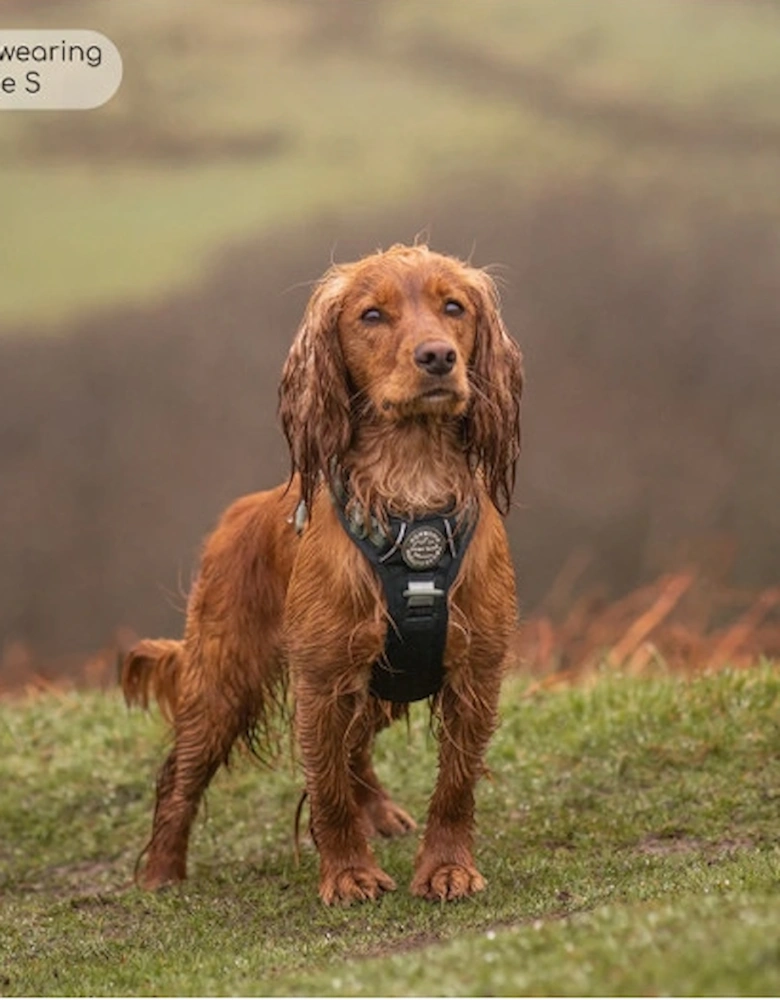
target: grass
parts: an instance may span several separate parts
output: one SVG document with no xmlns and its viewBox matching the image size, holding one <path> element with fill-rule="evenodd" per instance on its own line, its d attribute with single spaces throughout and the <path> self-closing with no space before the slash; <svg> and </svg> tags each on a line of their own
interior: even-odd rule
<svg viewBox="0 0 780 1000">
<path fill-rule="evenodd" d="M 404 0 L 385 5 L 347 4 L 232 3 L 216 9 L 208 0 L 117 4 L 102 0 L 63 0 L 56 8 L 9 12 L 2 21 L 7 28 L 88 25 L 111 36 L 124 55 L 124 84 L 110 105 L 90 113 L 8 114 L 0 119 L 0 170 L 7 249 L 0 257 L 4 330 L 24 324 L 52 332 L 76 314 L 120 301 L 159 297 L 198 279 L 221 246 L 249 235 L 308 223 L 328 212 L 355 218 L 365 211 L 381 212 L 474 176 L 502 181 L 519 200 L 532 199 L 541 188 L 590 177 L 637 192 L 662 186 L 684 198 L 709 198 L 723 211 L 776 213 L 777 147 L 747 148 L 738 136 L 715 152 L 708 144 L 640 140 L 604 125 L 613 110 L 639 123 L 649 111 L 681 122 L 714 121 L 728 139 L 730 125 L 778 128 L 780 45 L 775 12 L 759 4 L 703 4 L 661 0 L 552 4 L 545 0 L 485 0 L 476 19 L 472 3 L 426 4 Z"/>
<path fill-rule="evenodd" d="M 673 677 L 631 678 L 604 673 L 593 687 L 526 695 L 522 680 L 507 682 L 502 724 L 490 751 L 491 778 L 479 790 L 479 859 L 490 886 L 486 894 L 450 907 L 426 904 L 407 895 L 415 844 L 409 839 L 377 845 L 381 863 L 399 882 L 399 890 L 375 905 L 327 910 L 316 899 L 316 857 L 306 848 L 300 869 L 292 863 L 291 826 L 301 778 L 288 766 L 266 774 L 242 756 L 212 784 L 207 819 L 195 827 L 189 882 L 166 895 L 146 896 L 129 885 L 134 859 L 149 829 L 153 775 L 163 752 L 164 734 L 158 717 L 127 713 L 115 694 L 85 693 L 47 696 L 0 704 L 0 994 L 267 994 L 272 995 L 777 994 L 780 989 L 777 817 L 780 798 L 780 669 L 767 663 L 762 668 L 685 680 Z M 400 726 L 381 737 L 378 770 L 402 803 L 422 818 L 435 767 L 435 750 L 422 709 L 414 713 L 409 734 Z"/>
</svg>

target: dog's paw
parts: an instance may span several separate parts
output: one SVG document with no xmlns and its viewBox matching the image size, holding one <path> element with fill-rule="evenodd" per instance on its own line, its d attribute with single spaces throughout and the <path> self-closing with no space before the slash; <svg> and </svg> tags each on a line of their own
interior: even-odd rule
<svg viewBox="0 0 780 1000">
<path fill-rule="evenodd" d="M 392 878 L 376 866 L 352 865 L 323 875 L 320 882 L 319 893 L 322 900 L 327 905 L 338 903 L 349 905 L 354 902 L 362 902 L 376 900 L 386 891 L 395 891 L 396 885 Z"/>
<path fill-rule="evenodd" d="M 371 837 L 379 836 L 389 838 L 401 836 L 417 829 L 417 824 L 411 816 L 389 798 L 378 797 L 366 803 L 363 809 L 362 820 L 366 836 Z"/>
<path fill-rule="evenodd" d="M 436 863 L 429 865 L 421 864 L 410 885 L 412 894 L 432 901 L 450 901 L 467 897 L 485 889 L 487 883 L 475 866 L 459 863 Z"/>
<path fill-rule="evenodd" d="M 147 868 L 137 880 L 138 886 L 145 891 L 155 892 L 172 887 L 184 881 L 186 876 L 179 865 L 163 868 Z"/>
</svg>

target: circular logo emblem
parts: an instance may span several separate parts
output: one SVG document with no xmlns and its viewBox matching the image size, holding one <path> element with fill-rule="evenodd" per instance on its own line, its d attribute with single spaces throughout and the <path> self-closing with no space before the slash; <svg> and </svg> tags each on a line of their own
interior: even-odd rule
<svg viewBox="0 0 780 1000">
<path fill-rule="evenodd" d="M 446 547 L 446 541 L 443 535 L 437 529 L 427 526 L 422 526 L 413 529 L 408 535 L 401 547 L 402 557 L 407 566 L 413 569 L 428 569 L 437 565 Z"/>
</svg>

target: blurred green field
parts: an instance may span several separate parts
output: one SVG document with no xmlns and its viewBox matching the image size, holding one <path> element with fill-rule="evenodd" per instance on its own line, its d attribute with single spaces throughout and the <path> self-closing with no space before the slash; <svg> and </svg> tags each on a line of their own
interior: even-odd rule
<svg viewBox="0 0 780 1000">
<path fill-rule="evenodd" d="M 129 300 L 158 298 L 201 277 L 220 248 L 246 236 L 285 230 L 330 213 L 341 220 L 395 208 L 429 189 L 458 191 L 469 178 L 501 181 L 503 197 L 527 200 L 549 185 L 593 177 L 638 194 L 663 188 L 674 199 L 712 200 L 723 213 L 780 214 L 775 184 L 780 154 L 780 14 L 773 4 L 682 0 L 570 0 L 494 0 L 441 2 L 336 0 L 270 0 L 216 4 L 209 0 L 135 0 L 124 5 L 103 0 L 64 0 L 56 5 L 15 3 L 2 13 L 2 27 L 89 27 L 109 34 L 124 56 L 124 82 L 117 97 L 105 108 L 89 113 L 8 113 L 0 117 L 0 187 L 7 240 L 0 258 L 1 329 L 53 330 L 80 312 Z M 684 239 L 672 209 L 656 222 L 664 238 Z"/>
</svg>

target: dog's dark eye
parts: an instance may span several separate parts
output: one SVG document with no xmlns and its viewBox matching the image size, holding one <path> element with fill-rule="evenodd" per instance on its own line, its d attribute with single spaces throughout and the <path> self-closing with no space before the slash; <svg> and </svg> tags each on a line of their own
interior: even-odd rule
<svg viewBox="0 0 780 1000">
<path fill-rule="evenodd" d="M 462 316 L 465 310 L 462 304 L 456 300 L 452 299 L 448 299 L 444 305 L 444 311 L 448 316 L 457 317 Z"/>
<path fill-rule="evenodd" d="M 371 307 L 363 311 L 361 315 L 361 319 L 364 323 L 371 324 L 376 324 L 382 322 L 383 318 L 384 318 L 381 310 L 375 307 Z"/>
</svg>

